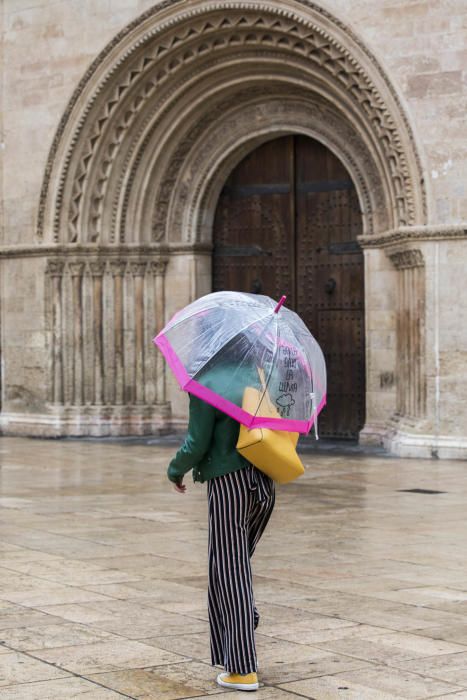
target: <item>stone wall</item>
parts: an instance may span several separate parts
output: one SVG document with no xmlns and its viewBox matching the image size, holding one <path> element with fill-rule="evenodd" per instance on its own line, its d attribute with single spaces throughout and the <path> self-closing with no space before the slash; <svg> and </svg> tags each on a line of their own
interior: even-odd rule
<svg viewBox="0 0 467 700">
<path fill-rule="evenodd" d="M 325 3 L 330 9 L 352 25 L 386 68 L 399 93 L 403 97 L 417 137 L 426 170 L 426 179 L 429 190 L 429 224 L 465 223 L 467 217 L 467 149 L 465 129 L 465 113 L 467 101 L 466 67 L 467 63 L 467 4 L 462 0 L 380 0 L 376 2 L 368 0 L 333 0 Z"/>
<path fill-rule="evenodd" d="M 467 355 L 467 331 L 463 273 L 467 264 L 466 229 L 467 211 L 467 145 L 465 121 L 467 102 L 466 58 L 467 4 L 462 0 L 323 0 L 318 6 L 329 10 L 356 33 L 387 72 L 414 131 L 428 201 L 424 229 L 419 227 L 415 245 L 407 233 L 385 238 L 377 247 L 366 241 L 367 396 L 368 418 L 364 438 L 382 440 L 401 454 L 467 455 L 467 386 L 464 378 Z M 46 259 L 37 254 L 22 255 L 20 247 L 35 246 L 40 195 L 50 147 L 61 118 L 75 89 L 98 54 L 127 24 L 158 3 L 147 0 L 3 0 L 2 8 L 3 89 L 2 94 L 2 214 L 0 235 L 2 394 L 3 416 L 23 415 L 24 432 L 42 433 L 41 421 L 51 389 L 48 368 L 53 333 L 45 302 Z M 400 346 L 401 279 L 407 279 L 423 297 L 413 313 L 425 312 L 416 351 L 422 358 L 422 376 L 414 392 L 423 393 L 425 404 L 423 415 L 399 415 L 416 399 L 405 399 L 399 364 L 401 347 L 411 353 L 413 345 Z M 209 264 L 205 257 L 180 252 L 169 260 L 166 316 L 195 295 L 209 290 Z M 417 266 L 416 278 L 396 266 L 402 252 L 415 248 L 421 251 L 423 266 Z M 178 424 L 185 414 L 185 402 L 169 378 L 168 397 L 172 404 L 174 422 Z M 14 421 L 3 418 L 4 429 L 15 432 Z M 263 3 L 291 7 L 294 1 Z"/>
</svg>

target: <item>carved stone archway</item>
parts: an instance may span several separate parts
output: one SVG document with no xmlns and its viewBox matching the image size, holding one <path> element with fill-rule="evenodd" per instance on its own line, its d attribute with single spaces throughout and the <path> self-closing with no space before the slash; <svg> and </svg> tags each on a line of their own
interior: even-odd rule
<svg viewBox="0 0 467 700">
<path fill-rule="evenodd" d="M 246 153 L 265 140 L 287 133 L 304 133 L 323 142 L 344 162 L 356 185 L 362 210 L 365 237 L 426 223 L 426 200 L 421 167 L 412 131 L 394 88 L 375 58 L 348 26 L 309 0 L 219 2 L 166 0 L 125 27 L 94 61 L 77 88 L 62 119 L 52 146 L 42 189 L 37 231 L 38 244 L 48 257 L 49 327 L 54 349 L 50 363 L 50 410 L 87 433 L 91 422 L 113 432 L 149 432 L 167 423 L 172 392 L 166 393 L 163 364 L 146 350 L 152 333 L 173 310 L 209 287 L 209 258 L 211 227 L 218 194 L 227 174 Z M 133 346 L 128 341 L 129 332 L 137 339 Z"/>
<path fill-rule="evenodd" d="M 356 162 L 362 159 L 360 148 L 378 179 L 359 183 L 363 201 L 375 186 L 381 189 L 386 209 L 373 228 L 371 217 L 366 226 L 366 234 L 425 222 L 425 202 L 421 170 L 410 125 L 387 77 L 374 58 L 348 27 L 314 3 L 303 0 L 284 2 L 193 2 L 187 9 L 181 0 L 170 0 L 149 11 L 121 32 L 93 63 L 74 94 L 54 140 L 43 185 L 37 235 L 45 242 L 111 245 L 117 243 L 169 241 L 171 237 L 156 210 L 180 193 L 173 193 L 174 172 L 181 172 L 197 141 L 227 120 L 230 112 L 255 99 L 263 109 L 263 123 L 268 124 L 267 104 L 276 94 L 287 101 L 296 95 L 315 112 L 314 124 L 331 117 L 336 127 L 343 126 L 353 137 L 346 149 Z M 151 224 L 148 229 L 148 216 L 152 211 Z"/>
</svg>

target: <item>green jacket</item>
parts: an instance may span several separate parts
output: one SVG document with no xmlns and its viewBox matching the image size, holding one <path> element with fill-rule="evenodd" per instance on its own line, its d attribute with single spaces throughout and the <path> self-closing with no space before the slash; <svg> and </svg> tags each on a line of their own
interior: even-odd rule
<svg viewBox="0 0 467 700">
<path fill-rule="evenodd" d="M 184 443 L 170 463 L 167 472 L 169 479 L 175 483 L 181 480 L 189 470 L 193 468 L 193 480 L 203 482 L 217 476 L 223 475 L 245 467 L 249 463 L 236 449 L 240 426 L 238 422 L 199 398 L 190 394 L 189 420 L 188 433 Z M 244 388 L 254 380 L 238 368 L 233 368 L 229 371 L 210 371 L 208 379 L 206 374 L 202 382 L 214 390 L 223 387 L 223 395 L 227 395 L 235 404 L 241 406 Z"/>
<path fill-rule="evenodd" d="M 193 481 L 203 482 L 210 479 L 242 468 L 248 463 L 236 449 L 240 426 L 238 422 L 197 397 L 190 395 L 190 403 L 188 433 L 182 446 L 170 463 L 167 472 L 169 479 L 175 483 L 180 481 L 189 470 L 193 468 Z"/>
</svg>

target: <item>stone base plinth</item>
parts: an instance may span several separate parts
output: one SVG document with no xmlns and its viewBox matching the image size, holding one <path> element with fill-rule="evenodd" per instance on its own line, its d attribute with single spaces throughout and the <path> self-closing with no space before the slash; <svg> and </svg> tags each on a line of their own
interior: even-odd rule
<svg viewBox="0 0 467 700">
<path fill-rule="evenodd" d="M 381 446 L 384 444 L 384 440 L 387 433 L 387 426 L 382 423 L 367 423 L 359 434 L 359 443 L 363 445 L 374 446 Z"/>
<path fill-rule="evenodd" d="M 389 424 L 375 423 L 367 423 L 359 436 L 359 443 L 365 445 L 381 445 L 392 454 L 399 457 L 431 459 L 467 459 L 467 436 L 458 436 L 436 435 L 426 431 L 426 425 L 417 427 L 416 422 L 412 425 L 398 425 L 397 419 L 393 418 Z"/>
<path fill-rule="evenodd" d="M 467 459 L 467 436 L 448 436 L 413 433 L 398 430 L 393 433 L 389 433 L 383 440 L 384 446 L 393 454 L 400 457 L 415 458 L 456 459 Z"/>
<path fill-rule="evenodd" d="M 92 436 L 96 437 L 115 436 L 132 436 L 166 434 L 172 430 L 170 417 L 171 413 L 169 404 L 148 406 L 100 406 L 62 407 L 50 406 L 47 413 L 30 414 L 24 413 L 0 413 L 0 434 L 7 435 L 41 437 L 57 437 L 72 436 L 77 437 Z"/>
</svg>

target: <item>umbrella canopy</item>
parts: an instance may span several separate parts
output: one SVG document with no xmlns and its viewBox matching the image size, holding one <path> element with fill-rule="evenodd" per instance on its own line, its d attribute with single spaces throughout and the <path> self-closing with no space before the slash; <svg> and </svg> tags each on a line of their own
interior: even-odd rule
<svg viewBox="0 0 467 700">
<path fill-rule="evenodd" d="M 166 359 L 181 387 L 218 408 L 249 428 L 262 427 L 304 433 L 309 431 L 326 401 L 326 369 L 323 354 L 318 344 L 297 314 L 282 306 L 285 296 L 278 304 L 268 296 L 235 292 L 216 292 L 200 298 L 176 314 L 154 340 Z M 245 387 L 253 387 L 259 391 L 258 405 L 247 411 L 241 406 Z"/>
</svg>

